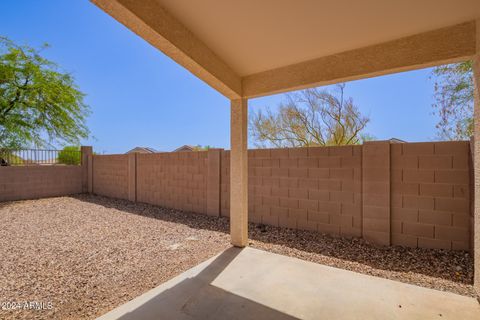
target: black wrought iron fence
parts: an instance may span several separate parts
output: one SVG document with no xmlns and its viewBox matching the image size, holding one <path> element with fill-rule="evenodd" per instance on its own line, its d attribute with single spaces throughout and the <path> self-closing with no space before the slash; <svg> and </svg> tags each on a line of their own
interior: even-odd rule
<svg viewBox="0 0 480 320">
<path fill-rule="evenodd" d="M 66 149 L 62 150 L 26 149 L 0 149 L 0 166 L 24 166 L 47 165 L 81 165 L 81 150 L 70 150 Z"/>
</svg>

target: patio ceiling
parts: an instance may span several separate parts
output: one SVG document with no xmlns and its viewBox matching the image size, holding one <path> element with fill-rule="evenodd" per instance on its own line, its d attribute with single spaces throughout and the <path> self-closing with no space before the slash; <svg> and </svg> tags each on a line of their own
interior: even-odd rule
<svg viewBox="0 0 480 320">
<path fill-rule="evenodd" d="M 475 54 L 475 20 L 480 18 L 480 0 L 412 0 L 396 1 L 374 0 L 357 1 L 347 0 L 289 0 L 235 1 L 213 0 L 194 1 L 188 0 L 91 0 L 98 6 L 170 57 L 229 98 L 254 97 L 316 85 L 320 85 L 402 71 L 469 59 Z"/>
</svg>

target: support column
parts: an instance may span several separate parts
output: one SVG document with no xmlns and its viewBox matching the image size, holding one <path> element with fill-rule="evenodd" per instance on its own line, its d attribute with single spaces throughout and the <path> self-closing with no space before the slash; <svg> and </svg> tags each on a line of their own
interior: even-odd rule
<svg viewBox="0 0 480 320">
<path fill-rule="evenodd" d="M 234 246 L 241 247 L 246 247 L 248 240 L 248 170 L 247 137 L 247 120 L 248 106 L 247 99 L 231 100 L 231 142 L 230 165 L 230 222 L 231 242 Z"/>
<path fill-rule="evenodd" d="M 475 98 L 474 103 L 474 200 L 474 268 L 475 272 L 474 279 L 474 286 L 479 297 L 480 295 L 480 20 L 476 20 L 476 54 L 473 59 L 474 85 Z"/>
</svg>

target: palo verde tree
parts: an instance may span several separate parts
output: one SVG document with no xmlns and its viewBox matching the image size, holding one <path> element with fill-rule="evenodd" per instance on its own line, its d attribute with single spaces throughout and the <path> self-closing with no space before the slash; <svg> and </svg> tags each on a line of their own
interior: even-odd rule
<svg viewBox="0 0 480 320">
<path fill-rule="evenodd" d="M 40 147 L 53 143 L 78 145 L 81 138 L 87 138 L 90 133 L 85 123 L 90 108 L 83 101 L 84 95 L 77 87 L 71 75 L 61 71 L 57 65 L 41 56 L 41 51 L 30 47 L 17 45 L 5 37 L 0 37 L 0 148 Z"/>
<path fill-rule="evenodd" d="M 260 111 L 254 112 L 250 118 L 250 131 L 257 147 L 299 147 L 345 145 L 356 144 L 366 140 L 368 136 L 362 133 L 370 119 L 363 115 L 350 97 L 345 97 L 345 84 L 336 85 L 336 91 L 330 91 L 317 88 L 304 90 L 286 95 L 286 99 L 279 106 L 278 111 L 274 112 L 268 107 L 265 112 Z"/>
<path fill-rule="evenodd" d="M 473 66 L 471 61 L 435 67 L 432 74 L 435 79 L 435 91 L 434 95 L 435 101 L 433 105 L 434 113 L 439 116 L 439 120 L 436 126 L 438 138 L 445 140 L 467 140 L 473 135 L 474 125 L 473 117 L 474 101 Z"/>
</svg>

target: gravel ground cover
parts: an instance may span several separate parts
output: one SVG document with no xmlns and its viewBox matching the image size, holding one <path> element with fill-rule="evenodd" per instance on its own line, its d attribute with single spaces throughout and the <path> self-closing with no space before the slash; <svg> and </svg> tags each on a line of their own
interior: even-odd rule
<svg viewBox="0 0 480 320">
<path fill-rule="evenodd" d="M 0 303 L 34 301 L 44 304 L 44 310 L 0 310 L 0 319 L 92 319 L 160 284 L 229 247 L 228 219 L 211 217 L 125 201 L 86 195 L 80 196 L 0 203 Z M 249 229 L 250 246 L 264 250 L 362 273 L 469 296 L 473 296 L 473 257 L 465 252 L 439 250 L 411 249 L 399 247 L 378 248 L 358 239 L 341 239 L 306 231 L 300 231 L 250 224 Z"/>
<path fill-rule="evenodd" d="M 229 246 L 229 238 L 226 233 L 212 230 L 204 225 L 218 223 L 218 219 L 116 200 L 91 196 L 53 198 L 0 204 L 0 302 L 45 302 L 45 310 L 0 310 L 0 319 L 93 319 L 122 304 L 213 256 Z M 48 310 L 48 302 L 53 303 L 53 309 Z"/>
<path fill-rule="evenodd" d="M 343 239 L 306 231 L 298 231 L 271 227 L 255 226 L 250 233 L 251 246 L 268 251 L 330 266 L 425 287 L 444 291 L 448 291 L 462 295 L 476 297 L 473 285 L 473 256 L 469 253 L 461 251 L 455 251 L 414 248 L 406 248 L 398 246 L 382 247 L 374 246 L 361 239 Z"/>
</svg>

